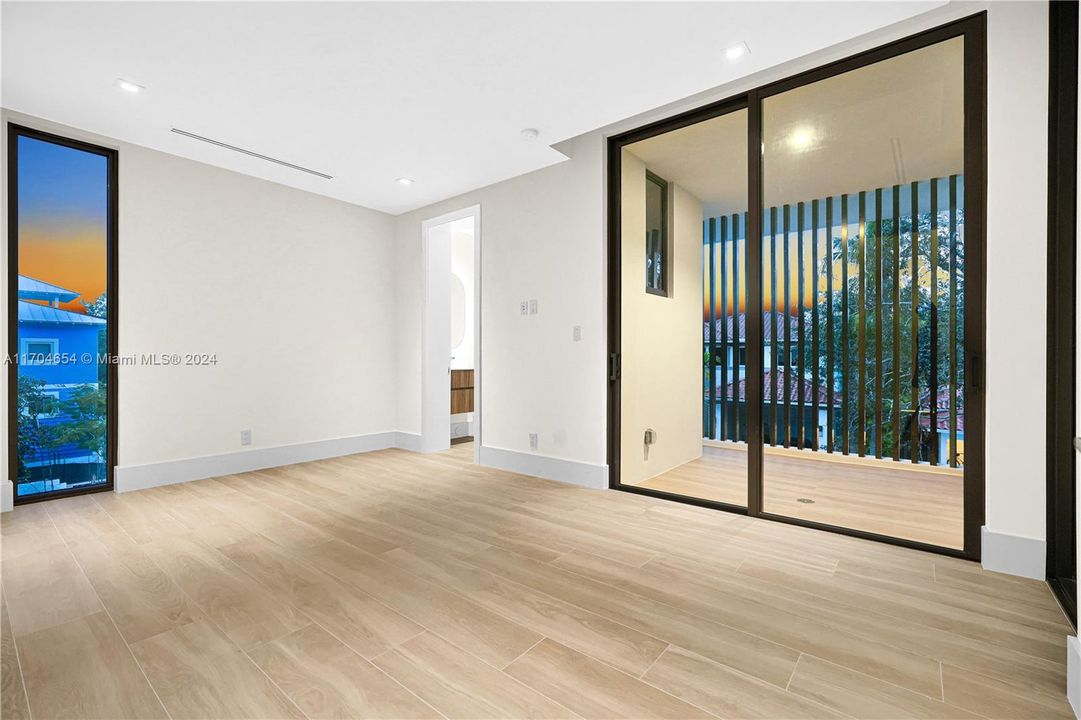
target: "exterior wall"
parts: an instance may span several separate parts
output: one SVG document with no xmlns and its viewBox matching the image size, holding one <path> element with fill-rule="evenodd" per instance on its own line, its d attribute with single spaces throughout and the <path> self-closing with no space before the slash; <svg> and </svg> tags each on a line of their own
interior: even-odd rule
<svg viewBox="0 0 1081 720">
<path fill-rule="evenodd" d="M 622 199 L 622 335 L 621 480 L 629 485 L 640 482 L 701 456 L 702 418 L 701 408 L 702 372 L 701 330 L 702 326 L 702 202 L 675 183 L 670 183 L 669 212 L 670 243 L 669 258 L 669 292 L 666 298 L 645 291 L 646 165 L 630 151 L 622 151 L 621 195 Z M 655 431 L 656 442 L 646 450 L 643 437 L 647 428 Z"/>
<path fill-rule="evenodd" d="M 25 339 L 58 339 L 57 354 L 64 358 L 77 358 L 77 362 L 61 362 L 56 364 L 44 365 L 25 364 L 21 366 L 22 374 L 53 384 L 73 384 L 94 383 L 98 382 L 97 356 L 99 351 L 98 344 L 98 326 L 21 323 L 19 327 L 20 344 Z M 89 363 L 82 362 L 81 357 L 88 353 L 93 357 L 93 361 Z"/>
</svg>

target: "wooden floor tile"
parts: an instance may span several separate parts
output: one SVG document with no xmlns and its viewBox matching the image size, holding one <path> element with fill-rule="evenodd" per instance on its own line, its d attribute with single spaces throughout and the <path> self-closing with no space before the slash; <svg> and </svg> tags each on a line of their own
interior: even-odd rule
<svg viewBox="0 0 1081 720">
<path fill-rule="evenodd" d="M 277 718 L 303 718 L 302 714 L 246 655 L 206 621 L 199 620 L 132 644 L 131 649 L 172 718 L 250 718 L 254 720 Z"/>
<path fill-rule="evenodd" d="M 574 716 L 569 710 L 502 672 L 437 636 L 426 632 L 375 658 L 373 662 L 448 718 L 459 720 L 514 717 L 543 719 Z"/>
<path fill-rule="evenodd" d="M 507 673 L 584 717 L 598 720 L 612 718 L 710 718 L 710 714 L 612 667 L 553 641 L 545 639 L 507 667 Z"/>
<path fill-rule="evenodd" d="M 106 720 L 121 718 L 145 719 L 166 717 L 166 713 L 106 612 L 98 612 L 17 639 L 21 664 L 31 711 L 34 718 L 99 718 Z"/>
<path fill-rule="evenodd" d="M 438 717 L 437 713 L 415 695 L 318 626 L 312 625 L 277 640 L 262 645 L 250 652 L 251 658 L 297 706 L 309 718 L 337 718 L 354 717 L 395 719 Z"/>
</svg>

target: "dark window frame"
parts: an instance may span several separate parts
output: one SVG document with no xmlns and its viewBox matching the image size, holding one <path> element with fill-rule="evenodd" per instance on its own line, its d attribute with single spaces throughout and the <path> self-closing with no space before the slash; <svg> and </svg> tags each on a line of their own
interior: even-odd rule
<svg viewBox="0 0 1081 720">
<path fill-rule="evenodd" d="M 986 323 L 986 125 L 987 105 L 986 10 L 971 15 L 691 110 L 607 138 L 608 313 L 608 355 L 607 454 L 610 488 L 706 507 L 977 561 L 981 555 L 981 531 L 985 515 L 985 425 L 984 370 Z M 620 483 L 621 394 L 620 369 L 622 303 L 620 189 L 622 148 L 630 144 L 740 110 L 748 110 L 748 204 L 746 237 L 762 237 L 762 187 L 761 108 L 765 98 L 958 37 L 964 37 L 964 160 L 966 224 L 966 375 L 965 396 L 966 422 L 973 430 L 966 434 L 966 458 L 964 481 L 964 546 L 962 550 L 764 512 L 762 508 L 763 485 L 762 364 L 764 321 L 760 311 L 746 314 L 747 367 L 752 371 L 746 386 L 746 416 L 748 455 L 748 503 L 741 506 Z M 762 305 L 761 277 L 747 287 L 747 307 L 756 308 Z M 760 243 L 747 243 L 747 264 L 752 267 L 761 267 L 762 255 Z"/>
<path fill-rule="evenodd" d="M 645 173 L 647 187 L 651 183 L 659 187 L 661 191 L 661 235 L 658 246 L 661 257 L 661 270 L 658 280 L 660 285 L 652 286 L 649 281 L 650 240 L 646 239 L 646 251 L 647 275 L 645 289 L 647 293 L 661 297 L 669 297 L 669 282 L 671 258 L 669 204 L 669 182 L 655 173 L 647 169 Z M 648 217 L 648 191 L 646 197 L 646 217 Z"/>
<path fill-rule="evenodd" d="M 1081 448 L 1073 446 L 1076 429 L 1076 252 L 1078 84 L 1078 3 L 1052 2 L 1050 6 L 1049 39 L 1048 208 L 1047 382 L 1046 387 L 1047 411 L 1046 463 L 1047 467 L 1047 542 L 1046 575 L 1049 584 L 1071 623 L 1077 626 L 1076 481 L 1076 454 Z"/>
<path fill-rule="evenodd" d="M 109 358 L 117 358 L 118 351 L 118 150 L 62 136 L 9 121 L 6 125 L 7 139 L 8 209 L 8 294 L 8 359 L 16 360 L 19 354 L 18 307 L 18 276 L 19 264 L 18 241 L 19 218 L 18 213 L 18 138 L 24 137 L 102 156 L 107 160 L 106 292 L 108 319 L 106 330 L 106 350 Z M 107 367 L 106 410 L 106 482 L 96 486 L 19 497 L 17 492 L 13 492 L 15 506 L 90 493 L 113 491 L 117 461 L 117 362 L 109 362 Z M 8 470 L 11 483 L 16 483 L 18 475 L 18 363 L 11 360 L 7 368 L 8 394 Z"/>
</svg>

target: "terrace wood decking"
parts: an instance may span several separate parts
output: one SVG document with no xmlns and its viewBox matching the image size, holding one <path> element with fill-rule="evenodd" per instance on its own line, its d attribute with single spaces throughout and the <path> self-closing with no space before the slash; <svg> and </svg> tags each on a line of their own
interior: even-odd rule
<svg viewBox="0 0 1081 720">
<path fill-rule="evenodd" d="M 1073 717 L 1065 698 L 1065 638 L 1071 631 L 1046 584 L 987 572 L 971 562 L 620 492 L 592 490 L 471 465 L 470 444 L 431 456 L 389 450 L 124 494 L 105 493 L 18 507 L 2 517 L 2 716 L 46 718 L 197 717 L 546 718 Z"/>
<path fill-rule="evenodd" d="M 963 475 L 961 469 L 871 458 L 766 447 L 763 466 L 764 508 L 766 512 L 892 536 L 954 549 L 963 549 Z M 743 506 L 747 503 L 747 457 L 745 444 L 733 444 L 726 447 L 706 447 L 703 457 L 637 484 L 642 487 Z"/>
</svg>

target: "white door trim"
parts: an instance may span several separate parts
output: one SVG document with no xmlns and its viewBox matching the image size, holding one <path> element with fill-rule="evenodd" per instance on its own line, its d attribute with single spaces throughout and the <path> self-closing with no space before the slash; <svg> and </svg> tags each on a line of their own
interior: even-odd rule
<svg viewBox="0 0 1081 720">
<path fill-rule="evenodd" d="M 482 395 L 481 248 L 481 208 L 477 204 L 422 221 L 423 306 L 422 314 L 421 452 L 433 452 L 450 448 L 449 329 L 448 294 L 440 291 L 449 281 L 450 269 L 448 256 L 445 271 L 445 280 L 433 276 L 433 251 L 430 232 L 439 226 L 465 218 L 472 218 L 474 227 L 474 394 L 475 400 L 474 423 L 474 462 L 478 459 L 483 433 L 482 410 Z M 444 333 L 447 337 L 446 341 L 441 339 Z"/>
</svg>

